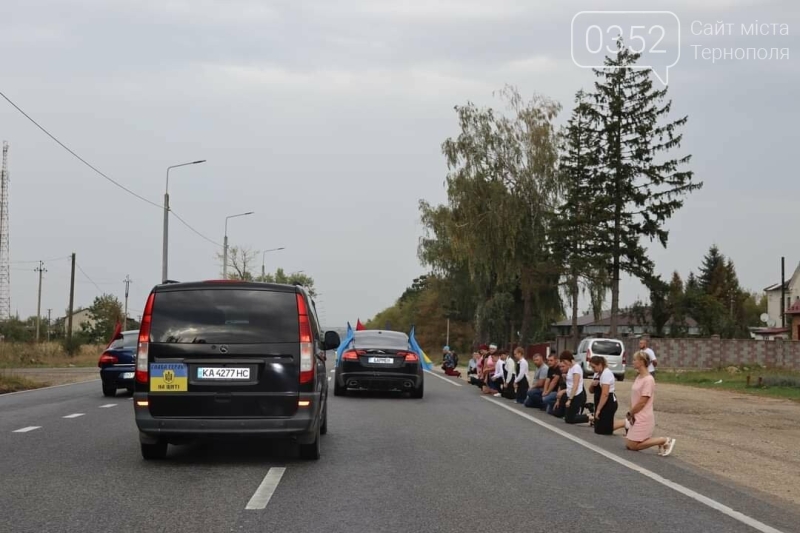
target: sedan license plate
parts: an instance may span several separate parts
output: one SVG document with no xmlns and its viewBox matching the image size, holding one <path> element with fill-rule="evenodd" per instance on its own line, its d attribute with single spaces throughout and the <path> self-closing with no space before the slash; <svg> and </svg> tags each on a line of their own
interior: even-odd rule
<svg viewBox="0 0 800 533">
<path fill-rule="evenodd" d="M 126 372 L 122 374 L 121 378 L 124 379 L 134 379 L 135 373 L 133 372 Z"/>
<path fill-rule="evenodd" d="M 394 358 L 388 357 L 369 357 L 368 361 L 369 363 L 382 364 L 393 364 L 394 362 Z"/>
<path fill-rule="evenodd" d="M 250 380 L 250 368 L 218 367 L 197 367 L 197 379 L 239 380 Z"/>
</svg>

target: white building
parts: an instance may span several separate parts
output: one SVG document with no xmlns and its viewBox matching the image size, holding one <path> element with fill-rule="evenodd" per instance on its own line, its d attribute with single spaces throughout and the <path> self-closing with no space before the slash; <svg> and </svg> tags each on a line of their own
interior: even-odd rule
<svg viewBox="0 0 800 533">
<path fill-rule="evenodd" d="M 781 327 L 782 323 L 781 318 L 781 283 L 779 282 L 764 289 L 764 291 L 767 296 L 767 313 L 769 316 L 769 325 L 773 327 Z M 800 263 L 791 276 L 785 283 L 785 309 L 787 309 L 800 300 Z"/>
</svg>

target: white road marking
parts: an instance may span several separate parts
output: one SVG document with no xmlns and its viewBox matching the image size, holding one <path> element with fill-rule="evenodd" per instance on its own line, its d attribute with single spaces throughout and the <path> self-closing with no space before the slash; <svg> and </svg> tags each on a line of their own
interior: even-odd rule
<svg viewBox="0 0 800 533">
<path fill-rule="evenodd" d="M 246 510 L 259 510 L 265 508 L 275 491 L 286 469 L 283 467 L 272 467 L 268 472 L 246 506 Z"/>
<path fill-rule="evenodd" d="M 73 383 L 64 384 L 51 386 L 8 393 L 0 394 L 0 399 L 11 396 L 20 394 L 43 391 L 50 389 L 71 386 L 78 385 L 100 381 L 100 378 L 95 379 Z"/>
<path fill-rule="evenodd" d="M 68 415 L 67 415 L 61 418 L 67 419 L 71 419 L 76 418 L 83 416 L 84 416 L 85 413 L 76 413 Z"/>
<path fill-rule="evenodd" d="M 13 431 L 15 433 L 25 433 L 41 428 L 41 426 L 29 426 Z"/>
<path fill-rule="evenodd" d="M 484 397 L 484 399 L 551 431 L 634 471 L 728 516 L 763 533 L 783 533 L 776 529 L 695 491 L 665 478 L 636 464 L 621 458 L 614 454 L 540 420 L 530 415 L 504 404 L 500 401 Z"/>
<path fill-rule="evenodd" d="M 428 370 L 425 370 L 425 372 L 446 382 L 450 384 L 461 388 L 462 384 L 457 383 L 445 377 Z"/>
<path fill-rule="evenodd" d="M 98 407 L 100 408 L 109 408 L 114 407 L 118 404 L 112 403 L 114 404 L 105 404 Z"/>
<path fill-rule="evenodd" d="M 329 377 L 327 378 L 328 382 L 332 381 L 332 379 L 333 378 Z"/>
<path fill-rule="evenodd" d="M 335 373 L 335 369 L 333 369 L 329 372 L 332 374 Z"/>
</svg>

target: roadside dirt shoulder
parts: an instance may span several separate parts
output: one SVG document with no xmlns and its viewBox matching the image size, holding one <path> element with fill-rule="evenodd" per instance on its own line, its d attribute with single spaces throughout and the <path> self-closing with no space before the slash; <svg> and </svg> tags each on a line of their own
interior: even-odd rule
<svg viewBox="0 0 800 533">
<path fill-rule="evenodd" d="M 800 471 L 800 456 L 797 452 L 797 444 L 800 440 L 800 404 L 786 400 L 767 398 L 724 391 L 718 391 L 664 383 L 657 385 L 655 402 L 656 422 L 656 435 L 678 438 L 675 454 L 684 461 L 742 485 L 782 499 L 794 505 L 800 505 L 800 477 L 786 474 Z M 629 409 L 631 381 L 627 380 L 616 384 L 622 415 Z"/>
</svg>

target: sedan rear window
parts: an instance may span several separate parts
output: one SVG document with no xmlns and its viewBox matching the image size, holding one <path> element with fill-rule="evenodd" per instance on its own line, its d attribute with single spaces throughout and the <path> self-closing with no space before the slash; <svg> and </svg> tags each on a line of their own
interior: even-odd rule
<svg viewBox="0 0 800 533">
<path fill-rule="evenodd" d="M 358 348 L 384 348 L 398 350 L 407 350 L 409 347 L 408 336 L 403 333 L 387 331 L 383 332 L 366 330 L 356 332 L 354 336 L 354 345 Z"/>
<path fill-rule="evenodd" d="M 591 344 L 591 348 L 593 355 L 612 356 L 617 356 L 621 355 L 623 349 L 621 343 L 610 341 L 595 341 Z"/>
<path fill-rule="evenodd" d="M 202 290 L 168 291 L 157 293 L 154 301 L 151 328 L 151 340 L 155 343 L 206 343 L 251 344 L 297 342 L 299 337 L 296 293 L 255 290 L 227 289 L 206 289 Z"/>
</svg>

